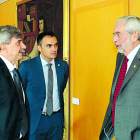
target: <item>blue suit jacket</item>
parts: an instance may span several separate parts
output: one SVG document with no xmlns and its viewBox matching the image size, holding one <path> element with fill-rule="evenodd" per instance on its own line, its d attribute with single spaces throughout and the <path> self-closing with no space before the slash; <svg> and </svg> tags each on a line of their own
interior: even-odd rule
<svg viewBox="0 0 140 140">
<path fill-rule="evenodd" d="M 26 61 L 24 61 L 22 62 L 19 69 L 20 74 L 23 82 L 23 86 L 27 94 L 28 99 L 29 101 L 31 116 L 30 130 L 30 134 L 33 134 L 38 126 L 45 100 L 44 97 L 46 97 L 46 89 L 44 77 L 43 70 L 40 58 L 40 55 L 34 58 Z M 64 61 L 57 58 L 55 59 L 55 63 L 57 78 L 58 90 L 60 105 L 60 107 L 61 121 L 64 127 L 64 105 L 63 96 L 63 92 L 66 86 L 67 81 L 69 72 L 67 62 Z"/>
</svg>

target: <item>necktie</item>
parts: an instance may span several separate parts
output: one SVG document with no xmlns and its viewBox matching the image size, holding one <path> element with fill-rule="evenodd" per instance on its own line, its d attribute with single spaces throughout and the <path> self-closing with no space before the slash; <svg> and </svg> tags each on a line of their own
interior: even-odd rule
<svg viewBox="0 0 140 140">
<path fill-rule="evenodd" d="M 47 111 L 46 111 L 49 116 L 51 116 L 51 115 L 53 112 L 53 95 L 52 97 L 53 93 L 53 72 L 51 66 L 53 64 L 47 64 L 48 68 L 48 87 L 47 100 Z"/>
<path fill-rule="evenodd" d="M 115 112 L 116 100 L 120 91 L 123 81 L 124 80 L 127 68 L 127 62 L 128 60 L 126 56 L 125 55 L 123 62 L 120 72 L 117 83 L 115 91 L 113 100 L 112 115 L 112 126 L 114 126 L 115 116 Z"/>
<path fill-rule="evenodd" d="M 21 86 L 21 83 L 17 70 L 15 69 L 12 71 L 14 76 L 14 81 L 17 91 L 20 103 L 21 110 L 22 114 L 22 122 L 21 129 L 21 133 L 23 137 L 25 136 L 28 130 L 28 124 L 26 110 L 23 98 L 23 94 Z"/>
</svg>

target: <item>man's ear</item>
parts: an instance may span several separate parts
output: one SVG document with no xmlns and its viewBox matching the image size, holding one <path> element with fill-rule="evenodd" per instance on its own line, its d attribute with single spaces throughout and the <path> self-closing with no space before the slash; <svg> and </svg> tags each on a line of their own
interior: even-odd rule
<svg viewBox="0 0 140 140">
<path fill-rule="evenodd" d="M 40 52 L 41 52 L 41 46 L 39 44 L 37 47 Z"/>
<path fill-rule="evenodd" d="M 1 51 L 7 51 L 6 46 L 6 44 L 2 43 L 0 47 L 1 49 Z"/>
<path fill-rule="evenodd" d="M 133 43 L 137 41 L 139 36 L 139 33 L 136 29 L 136 32 L 135 30 L 131 36 L 131 42 Z"/>
</svg>

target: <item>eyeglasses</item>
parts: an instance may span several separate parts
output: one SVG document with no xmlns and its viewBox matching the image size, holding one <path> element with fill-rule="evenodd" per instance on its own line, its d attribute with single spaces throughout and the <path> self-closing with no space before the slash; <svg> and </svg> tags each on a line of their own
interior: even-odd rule
<svg viewBox="0 0 140 140">
<path fill-rule="evenodd" d="M 122 33 L 126 32 L 130 33 L 127 31 L 123 31 L 125 32 L 117 32 L 113 33 L 113 37 L 114 36 L 120 37 Z"/>
</svg>

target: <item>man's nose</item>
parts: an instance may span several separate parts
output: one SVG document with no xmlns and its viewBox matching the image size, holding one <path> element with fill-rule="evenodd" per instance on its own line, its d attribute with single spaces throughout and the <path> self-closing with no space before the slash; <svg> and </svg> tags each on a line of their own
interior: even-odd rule
<svg viewBox="0 0 140 140">
<path fill-rule="evenodd" d="M 118 38 L 117 35 L 114 35 L 113 40 L 114 44 L 116 42 Z"/>
<path fill-rule="evenodd" d="M 26 47 L 24 43 L 23 44 L 23 41 L 21 45 L 22 49 L 26 49 Z"/>
</svg>

